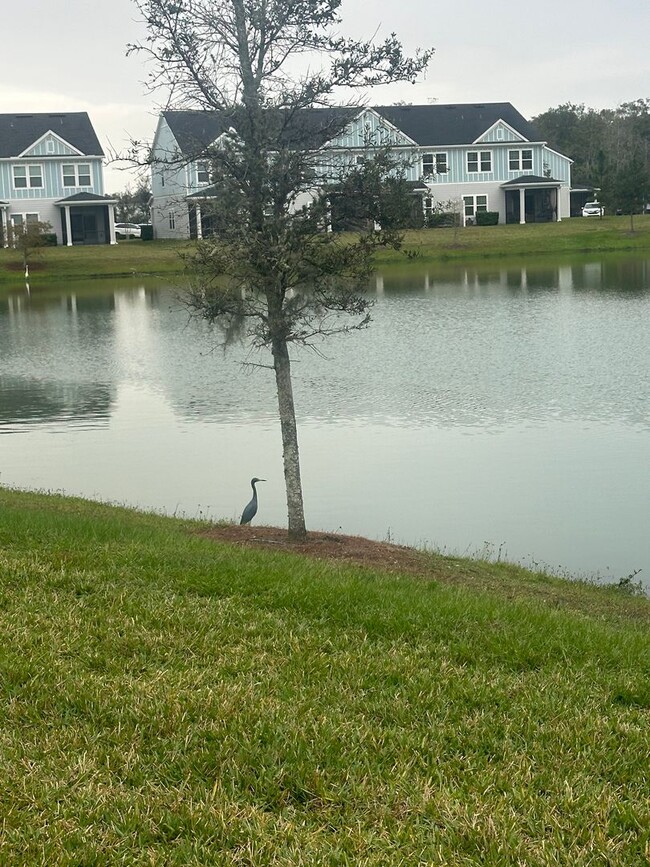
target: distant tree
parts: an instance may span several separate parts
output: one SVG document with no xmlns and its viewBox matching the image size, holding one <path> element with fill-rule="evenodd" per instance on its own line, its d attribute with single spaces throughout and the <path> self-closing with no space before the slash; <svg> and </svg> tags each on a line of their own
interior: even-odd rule
<svg viewBox="0 0 650 867">
<path fill-rule="evenodd" d="M 633 158 L 642 161 L 650 171 L 650 99 L 639 99 L 631 102 L 623 103 L 613 109 L 597 110 L 580 105 L 568 103 L 550 109 L 534 118 L 533 122 L 541 138 L 555 148 L 573 159 L 572 180 L 576 183 L 589 184 L 604 190 L 613 183 L 611 176 L 615 174 Z"/>
<path fill-rule="evenodd" d="M 630 216 L 630 231 L 634 233 L 634 215 L 643 213 L 646 205 L 650 200 L 650 175 L 643 159 L 636 155 L 619 167 L 610 177 L 604 199 L 608 206 Z"/>
<path fill-rule="evenodd" d="M 312 345 L 329 335 L 368 324 L 368 301 L 359 290 L 369 271 L 372 253 L 378 244 L 397 242 L 383 226 L 376 232 L 372 212 L 376 201 L 367 200 L 373 227 L 356 238 L 342 240 L 325 230 L 328 218 L 326 196 L 307 206 L 307 193 L 320 185 L 317 153 L 321 145 L 341 134 L 350 122 L 350 113 L 334 108 L 341 94 L 393 81 L 413 81 L 427 65 L 431 51 L 407 58 L 394 34 L 381 43 L 344 38 L 338 34 L 340 0 L 136 0 L 150 33 L 147 40 L 133 49 L 147 52 L 154 62 L 152 85 L 169 87 L 175 107 L 219 111 L 226 131 L 215 146 L 199 155 L 211 162 L 213 185 L 221 192 L 215 205 L 227 219 L 217 220 L 222 231 L 197 245 L 196 255 L 188 264 L 196 279 L 188 302 L 196 315 L 223 328 L 227 340 L 238 333 L 256 347 L 269 349 L 275 378 L 282 438 L 289 535 L 302 538 L 306 532 L 291 367 L 290 348 Z M 310 111 L 328 106 L 327 112 Z"/>
<path fill-rule="evenodd" d="M 9 240 L 11 245 L 22 253 L 23 264 L 25 279 L 29 279 L 29 266 L 35 253 L 42 248 L 49 245 L 50 241 L 47 236 L 54 231 L 49 222 L 29 221 L 17 226 L 10 226 Z"/>
<path fill-rule="evenodd" d="M 150 206 L 151 190 L 147 179 L 141 179 L 133 191 L 128 184 L 124 192 L 112 194 L 117 201 L 115 209 L 117 222 L 129 222 L 139 224 L 145 224 L 150 222 Z"/>
</svg>

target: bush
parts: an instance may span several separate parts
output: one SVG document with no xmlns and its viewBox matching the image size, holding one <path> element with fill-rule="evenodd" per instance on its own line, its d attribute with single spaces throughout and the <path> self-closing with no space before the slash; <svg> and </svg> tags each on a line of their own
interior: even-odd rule
<svg viewBox="0 0 650 867">
<path fill-rule="evenodd" d="M 499 212 L 479 211 L 475 215 L 475 224 L 479 226 L 494 225 L 498 225 L 499 216 Z"/>
<path fill-rule="evenodd" d="M 143 224 L 140 226 L 141 232 L 141 240 L 145 241 L 149 241 L 153 240 L 153 226 L 150 224 Z"/>
<path fill-rule="evenodd" d="M 44 242 L 44 246 L 57 246 L 57 237 L 56 233 L 43 233 Z"/>
<path fill-rule="evenodd" d="M 459 215 L 454 212 L 439 212 L 427 214 L 425 222 L 427 228 L 448 227 L 459 225 Z"/>
</svg>

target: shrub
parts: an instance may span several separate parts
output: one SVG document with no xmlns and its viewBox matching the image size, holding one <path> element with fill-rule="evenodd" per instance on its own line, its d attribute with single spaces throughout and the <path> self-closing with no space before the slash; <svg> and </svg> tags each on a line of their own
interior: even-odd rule
<svg viewBox="0 0 650 867">
<path fill-rule="evenodd" d="M 459 224 L 459 215 L 454 212 L 438 212 L 434 213 L 431 213 L 426 216 L 426 228 L 448 227 L 452 227 Z"/>
<path fill-rule="evenodd" d="M 499 212 L 481 211 L 477 211 L 475 217 L 475 222 L 477 226 L 493 225 L 497 225 L 499 218 Z"/>
</svg>

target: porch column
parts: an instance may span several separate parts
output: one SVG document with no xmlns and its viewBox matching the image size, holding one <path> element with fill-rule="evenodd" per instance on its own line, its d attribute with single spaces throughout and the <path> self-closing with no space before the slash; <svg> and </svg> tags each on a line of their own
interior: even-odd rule
<svg viewBox="0 0 650 867">
<path fill-rule="evenodd" d="M 115 205 L 108 205 L 109 239 L 110 237 L 109 243 L 116 246 L 117 242 L 115 235 Z"/>
<path fill-rule="evenodd" d="M 562 222 L 561 208 L 561 204 L 560 187 L 557 187 L 555 192 L 556 194 L 556 222 Z"/>
<path fill-rule="evenodd" d="M 68 205 L 64 205 L 65 220 L 66 230 L 66 236 L 67 240 L 66 242 L 66 246 L 72 246 L 72 233 L 71 229 L 70 206 Z"/>
<path fill-rule="evenodd" d="M 202 220 L 201 205 L 197 202 L 195 208 L 196 220 L 196 224 L 197 240 L 203 240 L 202 225 Z"/>
<path fill-rule="evenodd" d="M 3 243 L 3 247 L 6 248 L 9 246 L 8 233 L 8 229 L 7 212 L 5 207 L 0 207 L 0 224 L 2 233 Z"/>
<path fill-rule="evenodd" d="M 520 224 L 525 224 L 526 221 L 525 216 L 525 189 L 522 187 L 519 191 L 520 205 Z"/>
</svg>

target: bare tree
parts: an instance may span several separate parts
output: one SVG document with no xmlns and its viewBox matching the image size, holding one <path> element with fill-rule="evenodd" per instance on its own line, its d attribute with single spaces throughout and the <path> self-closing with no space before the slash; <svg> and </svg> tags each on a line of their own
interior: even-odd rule
<svg viewBox="0 0 650 867">
<path fill-rule="evenodd" d="M 372 253 L 378 244 L 399 243 L 393 228 L 378 229 L 373 219 L 367 232 L 343 241 L 328 230 L 327 195 L 313 196 L 327 184 L 320 148 L 342 132 L 356 115 L 361 102 L 348 102 L 344 108 L 333 108 L 336 93 L 346 87 L 352 94 L 360 89 L 394 81 L 413 81 L 426 66 L 432 51 L 417 52 L 413 58 L 406 57 L 394 34 L 380 44 L 343 38 L 337 34 L 340 0 L 135 0 L 148 25 L 149 39 L 131 49 L 147 52 L 154 62 L 150 86 L 168 88 L 173 107 L 210 110 L 219 114 L 222 132 L 215 146 L 196 153 L 211 162 L 213 186 L 220 192 L 214 203 L 215 236 L 199 244 L 190 265 L 196 279 L 188 300 L 195 314 L 223 328 L 227 338 L 246 335 L 255 346 L 269 348 L 275 373 L 282 438 L 289 535 L 298 538 L 306 533 L 289 347 L 310 345 L 331 334 L 367 325 L 368 301 L 358 289 L 369 272 Z"/>
<path fill-rule="evenodd" d="M 34 254 L 42 248 L 49 245 L 50 241 L 49 237 L 53 230 L 50 223 L 39 221 L 28 221 L 16 226 L 11 226 L 9 230 L 9 244 L 22 253 L 25 280 L 29 280 L 29 266 Z"/>
</svg>

